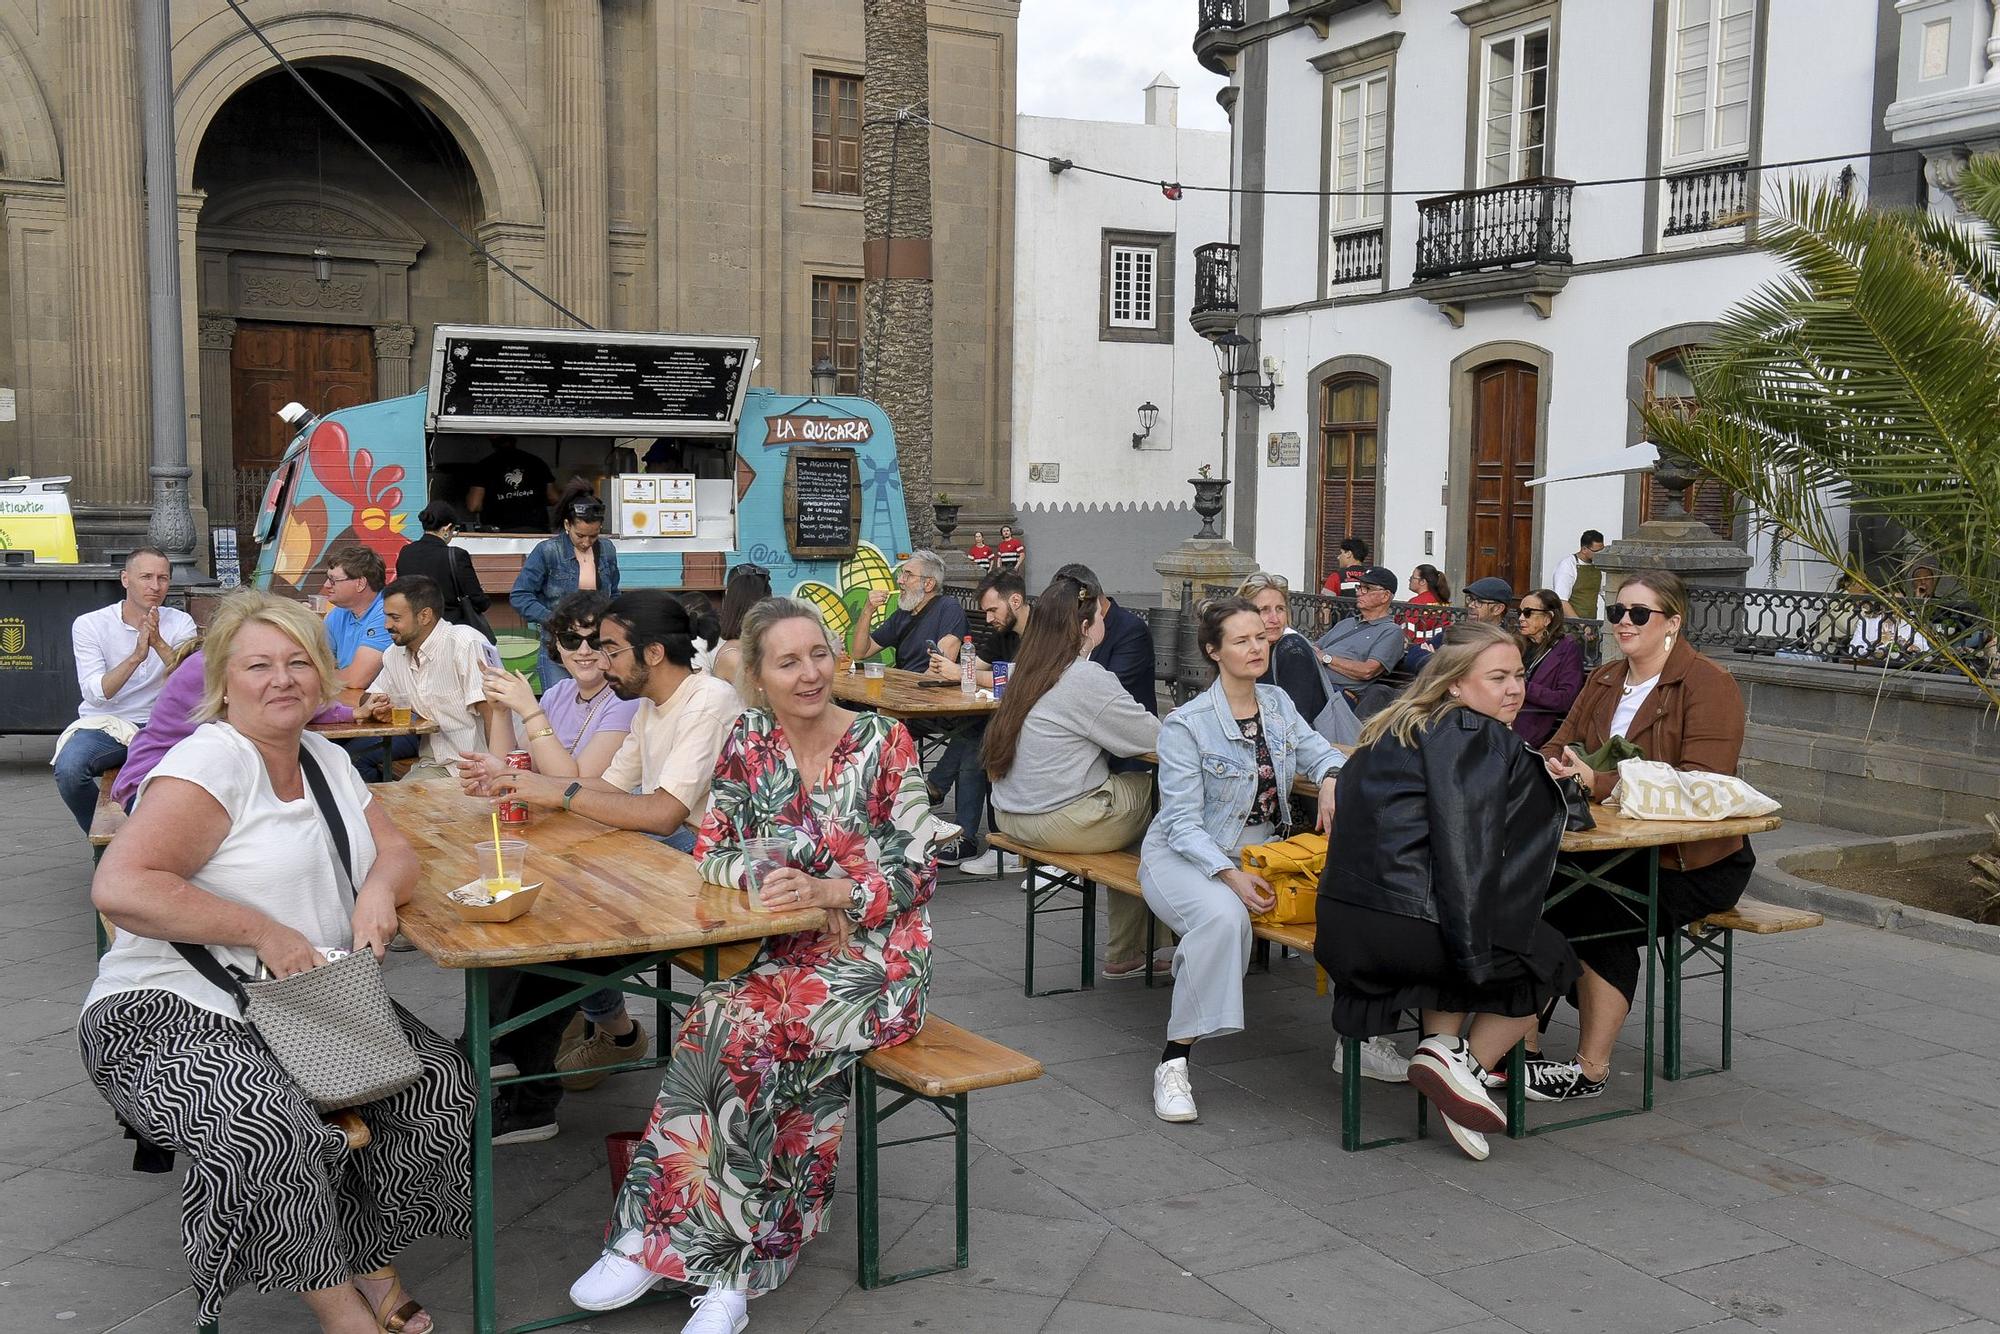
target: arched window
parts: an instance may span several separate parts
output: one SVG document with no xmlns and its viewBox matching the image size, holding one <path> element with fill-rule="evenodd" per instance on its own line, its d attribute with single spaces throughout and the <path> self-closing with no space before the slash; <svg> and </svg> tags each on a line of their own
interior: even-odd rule
<svg viewBox="0 0 2000 1334">
<path fill-rule="evenodd" d="M 1378 381 L 1371 375 L 1348 373 L 1322 380 L 1319 389 L 1319 519 L 1317 575 L 1323 576 L 1338 564 L 1338 543 L 1350 535 L 1363 537 L 1374 550 L 1379 547 L 1377 528 L 1379 479 L 1380 395 Z"/>
<path fill-rule="evenodd" d="M 1696 406 L 1695 389 L 1684 357 L 1691 347 L 1675 347 L 1654 355 L 1646 362 L 1645 393 L 1648 406 L 1689 415 Z M 1704 476 L 1688 489 L 1684 497 L 1688 511 L 1719 537 L 1730 538 L 1733 534 L 1737 508 L 1736 497 L 1720 481 Z M 1643 522 L 1669 508 L 1669 493 L 1648 475 L 1639 495 L 1639 522 Z"/>
</svg>

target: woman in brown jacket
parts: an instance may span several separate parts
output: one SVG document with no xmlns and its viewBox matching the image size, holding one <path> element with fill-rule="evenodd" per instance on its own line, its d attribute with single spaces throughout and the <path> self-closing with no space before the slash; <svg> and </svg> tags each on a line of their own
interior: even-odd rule
<svg viewBox="0 0 2000 1334">
<path fill-rule="evenodd" d="M 1628 576 L 1604 614 L 1623 657 L 1592 672 L 1564 722 L 1542 751 L 1554 775 L 1577 778 L 1597 802 L 1608 798 L 1617 779 L 1616 770 L 1594 771 L 1569 750 L 1572 743 L 1591 754 L 1616 734 L 1638 746 L 1646 758 L 1682 769 L 1735 774 L 1746 723 L 1740 690 L 1726 670 L 1696 652 L 1681 635 L 1690 609 L 1685 583 L 1670 571 L 1650 570 Z M 1639 975 L 1640 950 L 1629 936 L 1590 940 L 1576 938 L 1633 926 L 1630 912 L 1610 895 L 1585 889 L 1550 910 L 1547 918 L 1570 936 L 1585 972 L 1575 994 L 1581 1018 L 1576 1062 L 1531 1059 L 1526 1078 L 1526 1096 L 1541 1101 L 1594 1097 L 1604 1090 L 1615 1040 L 1631 1006 Z M 1658 928 L 1664 934 L 1738 902 L 1756 862 L 1746 839 L 1731 837 L 1678 844 L 1661 849 L 1658 882 Z M 1609 878 L 1642 888 L 1645 862 L 1633 855 L 1608 872 Z"/>
</svg>

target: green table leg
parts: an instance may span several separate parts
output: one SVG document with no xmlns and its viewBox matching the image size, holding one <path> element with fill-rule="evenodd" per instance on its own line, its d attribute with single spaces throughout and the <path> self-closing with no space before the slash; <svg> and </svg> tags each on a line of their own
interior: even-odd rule
<svg viewBox="0 0 2000 1334">
<path fill-rule="evenodd" d="M 492 1066 L 490 1028 L 489 979 L 487 970 L 472 968 L 465 971 L 466 1003 L 466 1043 L 477 1086 L 477 1099 L 472 1130 L 471 1168 L 474 1334 L 495 1334 L 498 1329 L 492 1153 Z"/>
<path fill-rule="evenodd" d="M 864 1064 L 855 1068 L 856 1144 L 857 1267 L 860 1285 L 864 1290 L 876 1288 L 880 1282 L 880 1265 L 877 1094 L 875 1072 Z"/>
</svg>

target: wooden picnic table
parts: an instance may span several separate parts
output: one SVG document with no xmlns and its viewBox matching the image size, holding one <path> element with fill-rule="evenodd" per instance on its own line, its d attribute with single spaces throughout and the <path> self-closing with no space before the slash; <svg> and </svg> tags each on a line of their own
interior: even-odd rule
<svg viewBox="0 0 2000 1334">
<path fill-rule="evenodd" d="M 411 723 L 405 724 L 358 721 L 310 724 L 307 729 L 335 741 L 376 739 L 381 742 L 383 774 L 391 774 L 394 759 L 392 742 L 396 738 L 406 736 L 424 736 L 438 733 L 439 725 L 433 721 L 413 714 Z"/>
<path fill-rule="evenodd" d="M 692 858 L 640 833 L 610 828 L 573 812 L 535 812 L 526 825 L 502 825 L 503 836 L 528 842 L 523 879 L 543 885 L 532 911 L 510 923 L 478 923 L 462 920 L 443 895 L 480 876 L 474 844 L 492 838 L 491 802 L 465 795 L 454 780 L 440 779 L 375 784 L 370 790 L 417 850 L 421 868 L 418 887 L 399 924 L 408 940 L 441 966 L 462 970 L 466 1004 L 466 1043 L 478 1088 L 471 1149 L 474 1331 L 495 1334 L 498 1326 L 492 1157 L 492 1041 L 605 986 L 655 999 L 660 1051 L 671 1044 L 671 1004 L 687 1004 L 693 997 L 663 987 L 666 966 L 682 951 L 702 950 L 703 976 L 714 978 L 720 946 L 815 928 L 825 919 L 819 908 L 766 913 L 751 908 L 744 890 L 703 881 Z M 538 1008 L 496 1023 L 490 1013 L 490 971 L 507 966 L 569 982 L 574 989 Z M 562 965 L 573 961 L 615 957 L 620 961 L 605 976 Z M 532 1329 L 590 1319 L 589 1311 L 534 1323 Z M 621 1071 L 665 1064 L 660 1057 L 606 1066 Z M 555 1077 L 554 1073 L 501 1079 L 500 1084 Z M 652 986 L 638 976 L 656 969 L 662 974 Z"/>
<path fill-rule="evenodd" d="M 840 702 L 888 714 L 904 720 L 942 720 L 991 714 L 997 707 L 997 701 L 964 693 L 957 682 L 887 667 L 879 692 L 871 692 L 860 665 L 850 675 L 844 661 L 834 681 L 834 695 Z M 937 683 L 932 685 L 918 685 L 925 681 Z"/>
</svg>

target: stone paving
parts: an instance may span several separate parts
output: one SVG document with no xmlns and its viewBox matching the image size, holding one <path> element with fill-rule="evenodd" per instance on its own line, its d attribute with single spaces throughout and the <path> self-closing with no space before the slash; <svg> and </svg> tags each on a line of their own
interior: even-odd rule
<svg viewBox="0 0 2000 1334">
<path fill-rule="evenodd" d="M 1658 1334 L 1699 1328 L 1717 1334 L 2000 1334 L 2000 1026 L 1992 1018 L 2000 960 L 1842 925 L 1741 944 L 1735 1072 L 1660 1087 L 1654 1113 L 1495 1147 L 1488 1163 L 1472 1164 L 1440 1139 L 1349 1156 L 1339 1151 L 1332 1037 L 1307 964 L 1294 960 L 1248 977 L 1250 1031 L 1202 1047 L 1194 1072 L 1203 1120 L 1173 1127 L 1151 1117 L 1149 1084 L 1168 996 L 1130 981 L 1033 1001 L 1020 995 L 1022 899 L 1013 884 L 948 878 L 937 899 L 937 1011 L 1045 1061 L 1044 1080 L 975 1098 L 971 1269 L 868 1293 L 853 1283 L 853 1212 L 846 1198 L 787 1286 L 753 1306 L 754 1329 L 846 1334 L 881 1331 L 1181 1334 L 1185 1331 L 1367 1331 L 1371 1334 Z M 73 1017 L 94 967 L 86 904 L 89 856 L 52 792 L 45 739 L 0 737 L 0 1192 L 0 1332 L 188 1331 L 193 1308 L 179 1251 L 176 1179 L 129 1172 L 129 1149 L 77 1064 Z M 609 1197 L 602 1136 L 640 1123 L 652 1089 L 640 1074 L 566 1101 L 556 1141 L 499 1150 L 501 1292 L 509 1321 L 563 1312 L 565 1286 L 593 1257 Z M 886 1151 L 883 1229 L 891 1268 L 931 1262 L 950 1254 L 949 1146 Z M 469 1252 L 464 1242 L 429 1242 L 405 1256 L 402 1269 L 449 1334 L 469 1330 Z M 396 991 L 445 1033 L 458 1031 L 458 979 L 412 956 L 393 956 Z M 225 1330 L 310 1330 L 296 1299 L 244 1291 L 228 1302 Z M 1716 985 L 1691 983 L 1689 1045 L 1694 1061 L 1712 1060 L 1718 1044 Z M 1057 918 L 1037 950 L 1046 985 L 1075 977 L 1075 918 Z M 598 1317 L 579 1330 L 675 1331 L 686 1308 L 673 1305 Z M 1377 1133 L 1408 1113 L 1409 1094 L 1371 1085 L 1366 1110 Z M 1606 1104 L 1636 1104 L 1638 1051 L 1627 1046 Z"/>
</svg>

